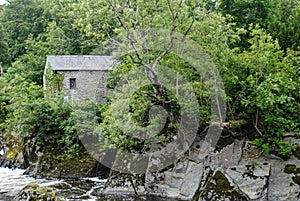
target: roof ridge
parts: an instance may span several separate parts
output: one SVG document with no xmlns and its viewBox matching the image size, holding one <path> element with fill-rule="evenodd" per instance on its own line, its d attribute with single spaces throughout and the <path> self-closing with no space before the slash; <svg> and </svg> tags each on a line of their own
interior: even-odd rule
<svg viewBox="0 0 300 201">
<path fill-rule="evenodd" d="M 50 63 L 54 71 L 55 70 L 112 70 L 115 66 L 114 64 L 116 60 L 112 56 L 96 55 L 48 55 L 47 58 L 47 64 Z"/>
</svg>

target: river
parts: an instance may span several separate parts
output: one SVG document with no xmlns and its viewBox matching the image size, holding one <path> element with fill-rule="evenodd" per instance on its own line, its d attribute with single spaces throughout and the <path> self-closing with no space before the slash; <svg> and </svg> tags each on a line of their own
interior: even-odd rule
<svg viewBox="0 0 300 201">
<path fill-rule="evenodd" d="M 100 180 L 96 178 L 90 178 L 79 180 L 55 180 L 37 179 L 24 175 L 23 176 L 24 170 L 18 169 L 14 169 L 14 170 L 6 168 L 0 168 L 0 201 L 8 201 L 15 197 L 19 191 L 23 189 L 26 185 L 31 184 L 37 184 L 42 187 L 47 186 L 53 188 L 58 194 L 63 196 L 67 200 L 99 200 L 97 195 L 97 199 L 95 194 L 102 190 L 105 180 Z"/>
<path fill-rule="evenodd" d="M 13 198 L 23 187 L 32 182 L 34 182 L 34 179 L 32 178 L 23 176 L 23 170 L 13 170 L 6 168 L 0 168 L 0 200 L 3 201 L 9 200 Z"/>
<path fill-rule="evenodd" d="M 102 193 L 103 187 L 106 180 L 101 180 L 97 178 L 89 178 L 78 180 L 55 180 L 37 179 L 24 175 L 23 176 L 24 170 L 3 168 L 0 167 L 0 201 L 11 201 L 18 193 L 21 190 L 28 184 L 37 184 L 40 186 L 46 186 L 52 188 L 56 191 L 58 195 L 67 201 L 73 201 L 71 200 L 82 201 L 86 200 L 91 201 L 146 201 L 144 200 L 150 201 L 169 200 L 167 199 L 160 199 L 156 197 L 142 197 L 144 196 L 135 197 L 123 195 L 119 195 L 105 196 Z"/>
</svg>

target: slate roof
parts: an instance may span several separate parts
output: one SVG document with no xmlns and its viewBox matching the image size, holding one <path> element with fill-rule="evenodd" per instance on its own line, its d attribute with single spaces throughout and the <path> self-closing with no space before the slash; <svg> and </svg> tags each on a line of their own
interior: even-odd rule
<svg viewBox="0 0 300 201">
<path fill-rule="evenodd" d="M 53 70 L 71 70 L 69 71 L 76 70 L 111 70 L 113 69 L 115 65 L 115 61 L 112 56 L 107 56 L 87 55 L 61 55 L 57 56 L 51 55 L 47 57 L 47 65 L 49 62 Z"/>
</svg>

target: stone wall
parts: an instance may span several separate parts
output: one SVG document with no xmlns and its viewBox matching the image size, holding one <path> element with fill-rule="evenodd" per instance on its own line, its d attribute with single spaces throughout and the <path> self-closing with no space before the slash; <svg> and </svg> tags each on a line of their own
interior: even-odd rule
<svg viewBox="0 0 300 201">
<path fill-rule="evenodd" d="M 104 103 L 106 100 L 106 98 L 108 91 L 106 87 L 106 77 L 107 71 L 86 71 L 80 70 L 82 71 L 57 71 L 57 73 L 62 74 L 64 75 L 63 84 L 62 90 L 70 97 L 71 97 L 75 100 L 82 101 L 89 100 L 89 99 L 93 100 L 97 103 Z M 77 79 L 76 80 L 76 86 L 74 89 L 70 89 L 70 79 L 72 79 L 73 78 Z"/>
</svg>

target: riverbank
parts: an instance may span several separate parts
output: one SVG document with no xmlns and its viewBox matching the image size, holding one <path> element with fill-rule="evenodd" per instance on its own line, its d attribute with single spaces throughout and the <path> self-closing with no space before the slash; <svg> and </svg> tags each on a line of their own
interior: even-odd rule
<svg viewBox="0 0 300 201">
<path fill-rule="evenodd" d="M 119 184 L 124 183 L 124 177 L 118 177 L 114 178 L 112 184 L 105 188 L 104 192 L 110 194 L 120 192 L 129 192 L 134 193 L 136 189 L 141 195 L 145 193 L 153 195 L 165 196 L 179 200 L 208 201 L 209 200 L 218 201 L 222 200 L 243 201 L 250 201 L 281 200 L 298 201 L 300 198 L 300 167 L 299 148 L 289 158 L 281 158 L 275 155 L 269 154 L 264 154 L 255 147 L 246 141 L 242 140 L 234 140 L 231 144 L 224 147 L 219 151 L 212 151 L 207 157 L 203 158 L 203 154 L 197 150 L 197 145 L 192 146 L 187 155 L 171 167 L 162 171 L 152 173 L 146 172 L 144 185 L 136 183 L 137 179 L 133 176 L 131 183 L 137 184 L 134 189 L 127 178 L 127 188 L 117 185 L 119 180 Z M 299 147 L 300 141 L 294 139 Z"/>
<path fill-rule="evenodd" d="M 27 200 L 28 198 L 21 199 L 22 195 L 29 192 L 34 193 L 33 189 L 37 189 L 39 191 L 33 194 L 36 196 L 40 193 L 47 193 L 47 192 L 42 192 L 48 190 L 48 195 L 54 195 L 58 198 L 54 200 L 72 200 L 83 201 L 87 200 L 94 201 L 142 201 L 146 200 L 153 201 L 176 201 L 171 199 L 162 199 L 154 197 L 114 194 L 116 195 L 104 195 L 103 190 L 106 180 L 95 178 L 85 178 L 77 180 L 40 179 L 37 179 L 23 174 L 25 170 L 19 169 L 14 169 L 4 168 L 0 167 L 0 201 L 23 200 Z"/>
<path fill-rule="evenodd" d="M 134 200 L 138 201 L 143 200 L 182 200 L 202 201 L 211 200 L 215 201 L 220 200 L 247 201 L 286 200 L 297 201 L 300 197 L 300 138 L 288 136 L 285 140 L 294 142 L 298 148 L 287 157 L 281 157 L 271 154 L 264 154 L 241 135 L 230 138 L 223 134 L 215 148 L 209 147 L 202 149 L 204 139 L 200 138 L 195 140 L 188 152 L 175 163 L 162 170 L 138 175 L 121 173 L 113 171 L 106 172 L 106 177 L 101 168 L 95 171 L 98 162 L 90 157 L 76 157 L 65 154 L 57 156 L 45 153 L 37 153 L 37 160 L 29 165 L 26 170 L 18 170 L 4 169 L 3 178 L 3 184 L 9 188 L 11 185 L 17 188 L 12 196 L 9 190 L 1 195 L 5 201 L 18 194 L 24 197 L 31 193 L 42 192 L 47 192 L 60 198 L 68 200 Z M 13 165 L 21 160 L 19 156 L 15 161 L 8 159 Z M 32 176 L 30 177 L 23 175 L 24 173 Z M 34 188 L 28 185 L 34 183 Z M 19 196 L 16 200 L 22 201 Z M 108 178 L 102 181 L 100 178 Z M 6 162 L 1 164 L 10 164 Z"/>
</svg>

